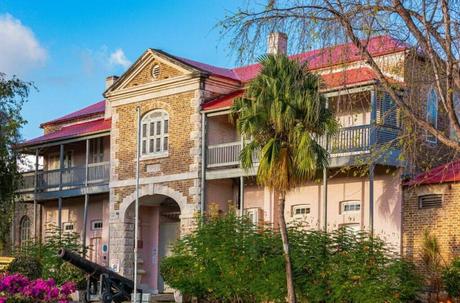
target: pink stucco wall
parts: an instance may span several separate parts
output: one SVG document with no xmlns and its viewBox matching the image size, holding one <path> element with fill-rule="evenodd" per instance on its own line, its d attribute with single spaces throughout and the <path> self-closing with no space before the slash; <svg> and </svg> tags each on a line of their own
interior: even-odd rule
<svg viewBox="0 0 460 303">
<path fill-rule="evenodd" d="M 238 198 L 238 189 L 237 184 L 235 185 L 233 179 L 221 179 L 217 180 L 211 180 L 207 181 L 206 186 L 206 210 L 208 210 L 210 205 L 216 205 L 221 211 L 225 212 L 229 209 L 229 204 L 235 205 Z"/>
<path fill-rule="evenodd" d="M 141 206 L 139 211 L 140 215 L 140 230 L 139 235 L 141 246 L 139 249 L 139 259 L 142 263 L 138 267 L 143 270 L 143 274 L 141 276 L 141 284 L 145 284 L 149 288 L 157 290 L 158 276 L 158 248 L 159 224 L 160 206 Z"/>
<path fill-rule="evenodd" d="M 87 231 L 86 243 L 89 247 L 93 243 L 98 243 L 98 248 L 90 247 L 89 257 L 101 264 L 107 265 L 108 259 L 107 253 L 102 251 L 103 245 L 108 245 L 109 231 L 109 198 L 108 194 L 103 194 L 99 195 L 90 195 L 89 198 L 88 210 Z M 62 210 L 62 224 L 69 222 L 74 224 L 74 231 L 81 235 L 83 228 L 84 196 L 72 198 L 63 199 Z M 46 227 L 50 224 L 57 226 L 58 222 L 58 209 L 57 200 L 53 200 L 43 203 L 43 213 L 42 218 L 43 230 L 46 231 Z M 92 230 L 91 225 L 94 220 L 103 220 L 103 230 Z M 44 233 L 42 237 L 46 237 Z M 98 241 L 94 241 L 97 237 Z"/>
<path fill-rule="evenodd" d="M 357 224 L 366 231 L 369 227 L 369 177 L 336 176 L 329 180 L 328 187 L 328 230 L 336 229 L 344 224 Z M 400 171 L 387 172 L 383 169 L 376 169 L 374 184 L 374 232 L 399 251 L 400 246 L 402 190 L 400 184 Z M 312 228 L 323 228 L 322 202 L 323 190 L 322 181 L 310 183 L 295 189 L 287 194 L 285 216 L 290 223 L 296 220 L 292 215 L 293 206 L 301 204 L 308 204 L 310 208 L 310 214 L 303 217 L 301 222 L 306 223 Z M 254 185 L 245 185 L 244 192 L 244 209 L 261 208 L 264 213 L 264 221 L 276 223 L 276 207 L 277 199 L 269 189 Z M 226 201 L 232 198 L 232 187 L 228 180 L 214 180 L 207 182 L 207 188 L 206 203 L 216 203 L 225 210 Z M 361 208 L 358 212 L 341 213 L 340 208 L 341 202 L 352 200 L 360 201 Z"/>
</svg>

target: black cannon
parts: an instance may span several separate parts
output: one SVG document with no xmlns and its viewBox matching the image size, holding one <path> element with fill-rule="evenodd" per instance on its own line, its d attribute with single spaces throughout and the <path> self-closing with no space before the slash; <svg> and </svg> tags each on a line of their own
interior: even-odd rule
<svg viewBox="0 0 460 303">
<path fill-rule="evenodd" d="M 71 251 L 61 248 L 58 253 L 59 257 L 86 272 L 87 276 L 87 287 L 85 297 L 85 302 L 96 302 L 109 303 L 113 302 L 118 303 L 131 300 L 131 294 L 134 289 L 134 282 L 116 273 L 115 272 L 100 265 L 92 262 Z M 141 297 L 142 299 L 142 290 L 137 290 Z"/>
</svg>

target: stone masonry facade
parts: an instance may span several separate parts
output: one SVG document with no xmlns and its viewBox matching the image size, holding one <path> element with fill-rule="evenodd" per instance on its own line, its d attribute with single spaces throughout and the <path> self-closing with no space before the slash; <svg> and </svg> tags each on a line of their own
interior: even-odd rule
<svg viewBox="0 0 460 303">
<path fill-rule="evenodd" d="M 421 265 L 420 255 L 423 243 L 424 233 L 427 231 L 438 239 L 443 259 L 447 261 L 460 256 L 460 229 L 458 224 L 460 216 L 460 184 L 454 183 L 447 184 L 423 185 L 418 187 L 406 188 L 404 192 L 404 201 L 402 206 L 403 222 L 402 227 L 403 255 Z M 418 202 L 418 197 L 427 194 L 442 194 L 442 203 L 440 207 L 421 209 Z"/>
</svg>

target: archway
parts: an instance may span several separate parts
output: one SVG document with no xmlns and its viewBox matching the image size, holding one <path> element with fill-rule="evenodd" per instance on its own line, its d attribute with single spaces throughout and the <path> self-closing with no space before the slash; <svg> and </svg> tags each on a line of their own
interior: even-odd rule
<svg viewBox="0 0 460 303">
<path fill-rule="evenodd" d="M 159 271 L 160 260 L 171 253 L 171 247 L 180 236 L 180 223 L 181 209 L 178 203 L 172 198 L 168 196 L 160 194 L 153 194 L 140 197 L 139 202 L 139 227 L 138 250 L 138 274 L 137 278 L 140 286 L 144 291 L 151 293 L 157 293 L 172 292 L 172 289 L 165 285 Z M 134 238 L 134 203 L 132 203 L 126 208 L 125 220 L 132 223 L 133 226 L 130 237 Z M 134 241 L 132 241 L 132 247 L 134 250 Z"/>
</svg>

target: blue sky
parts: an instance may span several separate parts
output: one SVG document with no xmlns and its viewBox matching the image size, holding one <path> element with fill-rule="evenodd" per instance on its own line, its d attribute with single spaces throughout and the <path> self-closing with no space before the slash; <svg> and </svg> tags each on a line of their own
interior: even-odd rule
<svg viewBox="0 0 460 303">
<path fill-rule="evenodd" d="M 22 0 L 0 0 L 0 70 L 9 74 L 17 74 L 23 79 L 34 82 L 39 91 L 33 92 L 24 108 L 23 113 L 28 122 L 23 131 L 24 139 L 41 135 L 39 124 L 103 99 L 102 95 L 105 77 L 114 74 L 119 75 L 149 47 L 162 49 L 177 55 L 220 66 L 234 66 L 235 61 L 228 49 L 227 41 L 221 37 L 218 30 L 212 28 L 230 11 L 234 11 L 244 0 L 223 1 L 219 0 L 170 0 L 166 1 L 154 0 L 136 1 L 116 0 L 68 1 L 42 0 L 38 1 Z"/>
</svg>

